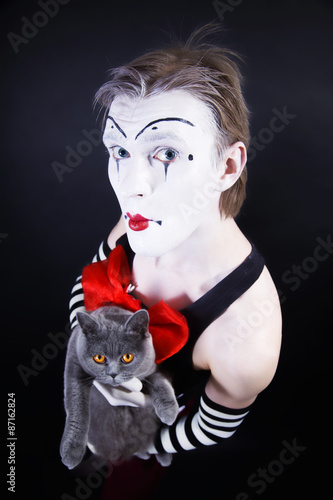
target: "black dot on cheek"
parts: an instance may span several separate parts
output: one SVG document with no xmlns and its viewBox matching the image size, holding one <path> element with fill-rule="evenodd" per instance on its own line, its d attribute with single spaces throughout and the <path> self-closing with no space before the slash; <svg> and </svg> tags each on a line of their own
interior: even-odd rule
<svg viewBox="0 0 333 500">
<path fill-rule="evenodd" d="M 155 126 L 156 127 L 152 127 L 152 130 L 157 130 L 159 128 Z"/>
<path fill-rule="evenodd" d="M 191 161 L 193 160 L 193 155 L 191 154 L 188 155 L 188 160 Z"/>
</svg>

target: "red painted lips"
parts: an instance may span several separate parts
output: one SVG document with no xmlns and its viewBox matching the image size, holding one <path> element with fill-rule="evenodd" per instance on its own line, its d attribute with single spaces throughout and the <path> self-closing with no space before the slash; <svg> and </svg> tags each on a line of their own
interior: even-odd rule
<svg viewBox="0 0 333 500">
<path fill-rule="evenodd" d="M 131 215 L 130 213 L 126 213 L 126 214 L 129 219 L 129 227 L 134 231 L 142 231 L 148 228 L 150 220 L 145 218 L 139 214 Z"/>
</svg>

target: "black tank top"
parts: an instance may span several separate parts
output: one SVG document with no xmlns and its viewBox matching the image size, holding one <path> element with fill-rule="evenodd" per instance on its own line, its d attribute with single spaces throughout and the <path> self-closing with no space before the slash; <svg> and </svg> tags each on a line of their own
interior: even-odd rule
<svg viewBox="0 0 333 500">
<path fill-rule="evenodd" d="M 194 370 L 192 360 L 192 354 L 194 346 L 200 335 L 207 327 L 227 310 L 230 305 L 234 302 L 254 284 L 260 276 L 264 266 L 264 260 L 252 243 L 252 250 L 248 257 L 233 271 L 197 300 L 188 306 L 180 310 L 187 320 L 189 328 L 189 339 L 185 346 L 177 353 L 163 362 L 161 367 L 173 375 L 173 385 L 177 394 L 184 392 L 195 385 L 205 383 L 208 377 L 210 372 L 205 370 Z M 133 260 L 135 255 L 130 246 L 126 234 L 117 241 L 117 245 L 121 245 L 124 249 L 127 256 L 130 269 L 132 273 Z"/>
</svg>

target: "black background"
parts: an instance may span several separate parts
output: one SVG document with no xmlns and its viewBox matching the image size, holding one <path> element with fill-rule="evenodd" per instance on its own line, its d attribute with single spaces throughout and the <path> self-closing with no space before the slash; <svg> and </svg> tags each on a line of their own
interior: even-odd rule
<svg viewBox="0 0 333 500">
<path fill-rule="evenodd" d="M 97 128 L 96 116 L 92 109 L 93 94 L 105 80 L 107 69 L 130 60 L 147 50 L 167 44 L 170 32 L 185 39 L 195 27 L 219 18 L 211 1 L 89 1 L 71 0 L 15 52 L 7 36 L 9 32 L 22 36 L 23 16 L 30 20 L 41 8 L 36 1 L 11 0 L 1 2 L 2 63 L 1 68 L 1 112 L 2 118 L 0 243 L 2 304 L 2 360 L 4 385 L 2 403 L 5 409 L 8 393 L 15 392 L 17 417 L 16 468 L 16 498 L 59 499 L 64 492 L 75 497 L 76 479 L 61 463 L 58 450 L 64 422 L 61 384 L 66 349 L 56 348 L 48 335 L 65 331 L 68 299 L 73 282 L 117 220 L 120 212 L 109 185 L 103 146 L 94 147 L 71 172 L 64 172 L 61 183 L 51 165 L 56 161 L 65 164 L 66 146 L 75 149 L 84 138 L 82 131 Z M 212 499 L 237 499 L 238 493 L 247 492 L 250 499 L 321 498 L 330 494 L 332 488 L 328 468 L 331 394 L 330 375 L 332 320 L 332 254 L 322 262 L 312 260 L 319 238 L 327 242 L 332 238 L 333 188 L 332 153 L 332 1 L 251 1 L 229 2 L 233 6 L 224 15 L 224 32 L 218 35 L 219 42 L 239 51 L 244 56 L 245 94 L 252 112 L 251 135 L 257 137 L 262 129 L 268 127 L 275 109 L 296 115 L 249 163 L 248 198 L 238 222 L 247 236 L 253 240 L 264 256 L 281 295 L 284 323 L 283 347 L 278 371 L 272 384 L 261 396 L 238 437 L 218 453 L 188 454 L 185 460 L 179 456 L 168 471 L 158 498 L 201 498 L 202 491 Z M 247 484 L 248 477 L 277 460 L 285 442 L 292 443 L 307 448 L 258 494 L 258 488 Z M 17 368 L 20 364 L 32 370 L 35 352 L 44 357 L 37 370 L 27 375 L 25 384 Z M 5 462 L 1 469 L 3 484 L 9 467 Z M 7 435 L 5 426 L 2 431 L 4 447 Z M 95 489 L 88 498 L 100 497 Z M 296 272 L 301 272 L 298 282 L 293 278 Z"/>
</svg>

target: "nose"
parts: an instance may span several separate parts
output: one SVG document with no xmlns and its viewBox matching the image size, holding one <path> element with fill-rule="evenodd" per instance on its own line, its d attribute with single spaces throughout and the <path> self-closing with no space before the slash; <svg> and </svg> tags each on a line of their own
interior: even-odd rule
<svg viewBox="0 0 333 500">
<path fill-rule="evenodd" d="M 120 194 L 125 197 L 146 197 L 152 194 L 154 187 L 154 171 L 148 159 L 141 158 L 141 159 L 129 161 L 126 167 L 126 172 L 120 172 L 120 177 L 121 181 L 120 186 Z"/>
<path fill-rule="evenodd" d="M 110 377 L 114 379 L 117 375 L 117 373 L 110 373 Z"/>
</svg>

